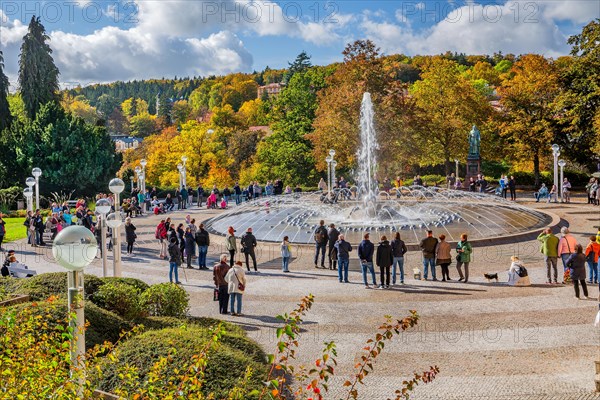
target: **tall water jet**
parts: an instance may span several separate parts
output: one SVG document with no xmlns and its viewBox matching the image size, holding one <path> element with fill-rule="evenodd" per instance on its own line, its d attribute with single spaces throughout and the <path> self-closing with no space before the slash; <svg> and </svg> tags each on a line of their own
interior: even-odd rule
<svg viewBox="0 0 600 400">
<path fill-rule="evenodd" d="M 358 182 L 359 192 L 362 197 L 366 212 L 369 217 L 375 217 L 377 213 L 376 203 L 377 197 L 377 183 L 375 179 L 375 175 L 377 168 L 377 160 L 375 151 L 379 148 L 376 139 L 376 132 L 374 126 L 374 115 L 373 106 L 370 93 L 365 92 L 362 101 L 360 115 L 360 136 L 361 146 L 358 152 Z"/>
</svg>

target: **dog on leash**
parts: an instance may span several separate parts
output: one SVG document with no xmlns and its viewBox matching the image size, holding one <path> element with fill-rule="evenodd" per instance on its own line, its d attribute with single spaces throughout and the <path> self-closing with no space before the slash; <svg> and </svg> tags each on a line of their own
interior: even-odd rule
<svg viewBox="0 0 600 400">
<path fill-rule="evenodd" d="M 492 279 L 495 279 L 497 283 L 498 281 L 498 274 L 496 273 L 491 274 L 487 273 L 484 273 L 484 277 L 488 280 L 488 284 Z"/>
</svg>

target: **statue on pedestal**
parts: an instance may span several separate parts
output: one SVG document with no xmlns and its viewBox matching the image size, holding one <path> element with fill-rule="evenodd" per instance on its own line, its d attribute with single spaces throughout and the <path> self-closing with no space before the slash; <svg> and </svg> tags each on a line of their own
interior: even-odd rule
<svg viewBox="0 0 600 400">
<path fill-rule="evenodd" d="M 469 134 L 469 152 L 468 156 L 471 158 L 480 158 L 480 142 L 481 138 L 480 136 L 480 132 L 474 124 Z"/>
</svg>

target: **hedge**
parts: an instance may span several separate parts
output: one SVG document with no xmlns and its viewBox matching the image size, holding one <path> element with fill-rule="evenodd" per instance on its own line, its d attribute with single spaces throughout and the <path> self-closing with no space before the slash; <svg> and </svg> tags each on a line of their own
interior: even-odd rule
<svg viewBox="0 0 600 400">
<path fill-rule="evenodd" d="M 114 343 L 120 338 L 122 332 L 131 330 L 134 326 L 125 321 L 117 315 L 109 311 L 103 309 L 90 302 L 85 302 L 84 306 L 85 320 L 89 323 L 85 336 L 87 349 L 97 344 L 101 344 L 107 341 Z M 39 302 L 36 307 L 31 307 L 31 303 L 26 303 L 15 305 L 7 309 L 13 309 L 18 312 L 26 307 L 30 307 L 35 313 L 46 318 L 49 329 L 53 329 L 57 325 L 65 325 L 67 316 L 67 304 L 66 299 L 60 299 L 55 302 L 56 307 L 54 309 L 49 302 Z M 47 318 L 49 312 L 51 317 Z"/>
<path fill-rule="evenodd" d="M 8 288 L 8 293 L 30 295 L 33 300 L 44 300 L 52 296 L 67 297 L 67 272 L 56 273 L 46 273 L 23 279 L 11 278 Z M 102 283 L 101 279 L 93 275 L 84 275 L 84 293 L 86 297 L 92 295 Z"/>
<path fill-rule="evenodd" d="M 108 361 L 104 364 L 102 377 L 95 377 L 101 390 L 112 392 L 119 384 L 120 380 L 118 376 L 120 368 L 129 365 L 137 367 L 140 379 L 144 379 L 151 368 L 160 358 L 172 355 L 172 364 L 163 371 L 165 379 L 176 378 L 182 374 L 174 372 L 189 364 L 194 356 L 202 349 L 211 338 L 211 331 L 205 328 L 190 327 L 186 328 L 171 328 L 149 331 L 133 337 L 118 345 L 118 361 L 114 362 Z M 216 399 L 226 398 L 229 390 L 238 384 L 245 373 L 247 367 L 251 367 L 254 372 L 248 384 L 248 392 L 254 389 L 260 390 L 263 386 L 262 380 L 266 377 L 267 369 L 266 358 L 258 345 L 246 337 L 229 333 L 225 333 L 216 349 L 210 351 L 203 389 L 205 395 L 213 393 Z M 176 349 L 176 354 L 172 354 L 172 349 Z"/>
</svg>

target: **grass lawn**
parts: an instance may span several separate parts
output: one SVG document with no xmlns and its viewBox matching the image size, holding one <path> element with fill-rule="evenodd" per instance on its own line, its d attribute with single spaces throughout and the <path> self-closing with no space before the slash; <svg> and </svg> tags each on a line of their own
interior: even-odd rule
<svg viewBox="0 0 600 400">
<path fill-rule="evenodd" d="M 22 225 L 26 218 L 4 218 L 5 223 L 6 234 L 4 238 L 4 242 L 9 242 L 21 239 L 26 237 L 26 228 Z"/>
</svg>

